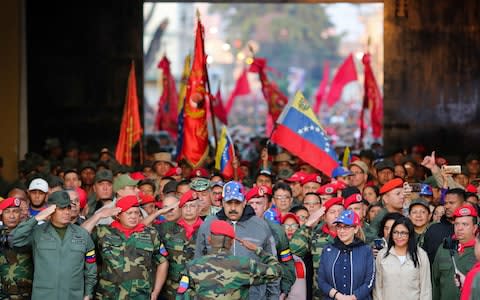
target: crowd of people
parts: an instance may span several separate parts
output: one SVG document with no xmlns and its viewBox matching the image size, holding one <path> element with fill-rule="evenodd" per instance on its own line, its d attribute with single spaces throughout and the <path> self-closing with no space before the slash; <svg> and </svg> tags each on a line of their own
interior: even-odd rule
<svg viewBox="0 0 480 300">
<path fill-rule="evenodd" d="M 15 182 L 0 181 L 0 278 L 1 282 L 0 299 L 178 299 L 325 299 L 348 300 L 379 299 L 427 300 L 480 299 L 480 237 L 478 233 L 480 157 L 472 153 L 460 162 L 450 162 L 418 147 L 385 155 L 379 149 L 356 151 L 344 166 L 340 165 L 330 174 L 323 173 L 286 151 L 271 152 L 266 148 L 250 148 L 250 160 L 234 159 L 234 178 L 226 178 L 207 161 L 202 167 L 194 168 L 185 161 L 176 162 L 169 151 L 147 153 L 145 162 L 135 167 L 120 166 L 107 148 L 101 149 L 98 155 L 79 155 L 78 149 L 68 149 L 64 154 L 53 147 L 45 155 L 30 153 L 19 164 L 19 176 Z"/>
</svg>

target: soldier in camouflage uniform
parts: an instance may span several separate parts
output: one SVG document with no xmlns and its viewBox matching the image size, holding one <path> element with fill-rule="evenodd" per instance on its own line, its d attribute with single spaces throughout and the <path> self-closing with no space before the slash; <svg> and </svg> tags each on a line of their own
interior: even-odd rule
<svg viewBox="0 0 480 300">
<path fill-rule="evenodd" d="M 8 243 L 8 236 L 13 229 L 20 223 L 20 200 L 16 198 L 8 198 L 0 202 L 0 212 L 3 225 L 0 229 L 0 278 L 1 282 L 0 291 L 0 299 L 7 299 L 18 300 L 29 299 L 32 291 L 33 265 L 32 254 L 32 250 L 30 246 L 26 246 L 17 248 L 12 248 Z"/>
<path fill-rule="evenodd" d="M 246 257 L 241 257 L 230 255 L 230 249 L 235 238 L 235 233 L 233 228 L 227 221 L 216 220 L 211 223 L 210 230 L 211 234 L 207 240 L 211 246 L 211 250 L 207 255 L 193 260 L 187 264 L 185 273 L 182 277 L 177 292 L 177 299 L 190 299 L 191 292 L 200 299 L 223 299 L 227 300 L 244 299 L 248 298 L 250 285 L 256 285 L 263 284 L 278 279 L 281 275 L 281 267 L 276 258 L 251 242 L 243 240 L 238 240 L 245 248 L 256 253 L 260 257 L 261 263 Z"/>
<path fill-rule="evenodd" d="M 288 295 L 289 292 L 296 279 L 295 268 L 293 258 L 290 251 L 288 239 L 282 227 L 278 224 L 268 219 L 264 218 L 264 213 L 266 210 L 269 202 L 269 198 L 272 194 L 272 189 L 266 186 L 255 186 L 245 195 L 247 203 L 254 209 L 257 216 L 265 219 L 272 232 L 275 241 L 278 259 L 282 267 L 282 277 L 280 283 L 281 294 Z"/>
<path fill-rule="evenodd" d="M 162 299 L 175 299 L 179 281 L 182 273 L 184 273 L 186 263 L 193 259 L 195 252 L 195 246 L 198 229 L 202 222 L 199 216 L 199 208 L 196 193 L 190 189 L 180 198 L 179 207 L 182 211 L 182 217 L 176 222 L 166 222 L 155 226 L 159 232 L 161 240 L 165 247 L 169 264 L 168 275 L 164 287 L 161 292 Z M 187 230 L 187 227 L 192 228 Z M 192 223 L 191 225 L 187 223 Z"/>
<path fill-rule="evenodd" d="M 115 221 L 108 225 L 98 225 L 93 232 L 93 237 L 96 242 L 99 255 L 101 261 L 100 265 L 99 282 L 96 292 L 96 299 L 127 299 L 144 300 L 157 299 L 167 274 L 168 268 L 168 262 L 162 254 L 164 250 L 156 230 L 140 223 L 140 215 L 139 202 L 137 196 L 131 195 L 122 198 L 117 201 L 116 206 L 120 211 Z M 84 224 L 90 225 L 87 220 Z"/>
<path fill-rule="evenodd" d="M 322 207 L 311 215 L 305 224 L 300 227 L 295 233 L 290 241 L 290 248 L 293 254 L 302 258 L 302 260 L 309 251 L 312 255 L 314 273 L 313 282 L 313 289 L 312 293 L 315 300 L 322 299 L 322 293 L 318 287 L 317 278 L 317 272 L 320 265 L 320 258 L 323 248 L 328 244 L 333 242 L 336 235 L 335 227 L 333 223 L 343 210 L 344 210 L 342 198 L 333 198 L 324 203 Z M 320 219 L 325 214 L 324 222 L 321 223 L 312 228 Z"/>
</svg>

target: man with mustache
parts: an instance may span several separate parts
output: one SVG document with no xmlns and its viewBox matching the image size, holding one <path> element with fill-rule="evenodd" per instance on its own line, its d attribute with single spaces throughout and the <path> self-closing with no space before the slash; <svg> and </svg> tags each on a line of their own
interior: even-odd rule
<svg viewBox="0 0 480 300">
<path fill-rule="evenodd" d="M 238 182 L 232 181 L 225 184 L 223 190 L 223 197 L 222 208 L 216 215 L 207 217 L 198 232 L 197 237 L 195 253 L 195 258 L 201 257 L 211 251 L 211 247 L 207 242 L 210 231 L 210 224 L 215 220 L 221 220 L 226 221 L 232 225 L 235 231 L 235 236 L 243 240 L 251 241 L 263 250 L 276 256 L 275 242 L 271 231 L 267 223 L 256 215 L 252 207 L 246 204 L 243 186 Z M 268 299 L 278 299 L 280 295 L 280 289 L 279 282 L 277 281 L 268 285 L 260 285 L 252 286 L 249 290 L 249 299 L 259 300 Z M 234 241 L 230 249 L 230 254 L 240 257 L 246 257 L 254 259 L 259 263 L 259 257 L 247 249 L 237 241 Z"/>
</svg>

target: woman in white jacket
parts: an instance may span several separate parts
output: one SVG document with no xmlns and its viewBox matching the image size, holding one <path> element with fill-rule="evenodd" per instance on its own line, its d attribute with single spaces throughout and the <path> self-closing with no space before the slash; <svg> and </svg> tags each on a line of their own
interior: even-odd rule
<svg viewBox="0 0 480 300">
<path fill-rule="evenodd" d="M 388 243 L 388 247 L 381 250 L 378 254 L 376 260 L 376 276 L 375 287 L 373 291 L 373 296 L 374 300 L 394 300 L 398 299 L 407 300 L 432 300 L 432 290 L 430 272 L 430 266 L 427 254 L 423 249 L 417 246 L 412 222 L 407 217 L 403 217 L 394 223 L 390 232 Z"/>
</svg>

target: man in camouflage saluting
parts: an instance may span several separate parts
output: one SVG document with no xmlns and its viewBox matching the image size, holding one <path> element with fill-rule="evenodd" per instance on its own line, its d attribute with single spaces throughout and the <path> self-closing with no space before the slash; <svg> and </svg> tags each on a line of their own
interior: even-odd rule
<svg viewBox="0 0 480 300">
<path fill-rule="evenodd" d="M 161 292 L 161 299 L 166 299 L 171 300 L 175 299 L 181 275 L 184 272 L 186 263 L 193 259 L 195 251 L 195 243 L 198 229 L 203 222 L 199 216 L 200 208 L 197 194 L 194 190 L 189 190 L 182 196 L 178 205 L 182 212 L 182 217 L 176 222 L 166 222 L 155 226 L 159 232 L 160 238 L 165 246 L 167 258 L 169 262 L 168 276 L 164 287 Z"/>
<path fill-rule="evenodd" d="M 276 280 L 281 276 L 281 267 L 275 256 L 271 255 L 250 241 L 242 240 L 238 240 L 246 249 L 253 251 L 260 257 L 261 262 L 245 257 L 240 257 L 229 254 L 235 237 L 234 227 L 227 222 L 220 220 L 213 220 L 210 226 L 210 234 L 207 238 L 212 250 L 206 255 L 195 259 L 188 263 L 186 267 L 185 275 L 181 278 L 177 292 L 177 299 L 190 299 L 192 294 L 201 299 L 223 299 L 227 300 L 244 299 L 248 298 L 250 286 L 262 284 Z"/>
<path fill-rule="evenodd" d="M 157 231 L 153 228 L 140 223 L 140 211 L 138 198 L 134 195 L 129 195 L 121 198 L 115 203 L 115 208 L 108 208 L 97 213 L 81 225 L 88 231 L 93 231 L 93 237 L 96 244 L 101 261 L 100 265 L 99 282 L 96 292 L 96 299 L 156 300 L 165 281 L 168 269 L 168 261 L 162 255 L 163 246 L 159 239 Z M 99 225 L 93 230 L 97 222 L 102 218 L 105 218 L 116 215 L 115 220 L 109 225 Z"/>
<path fill-rule="evenodd" d="M 7 299 L 18 300 L 29 299 L 32 291 L 33 265 L 32 254 L 32 250 L 30 246 L 18 247 L 10 247 L 8 234 L 20 223 L 20 200 L 16 198 L 11 197 L 0 202 L 0 210 L 1 220 L 3 225 L 0 229 L 0 278 L 1 282 L 0 291 L 0 299 Z"/>
</svg>

